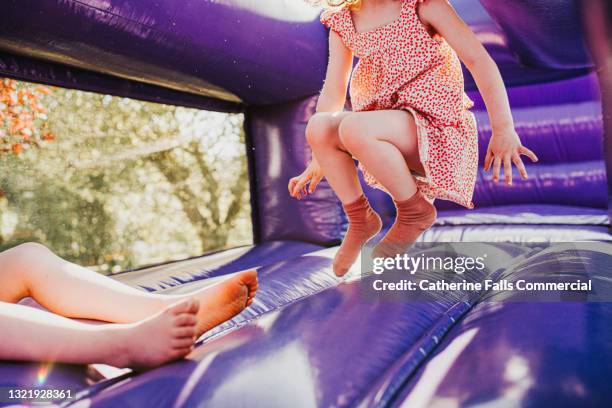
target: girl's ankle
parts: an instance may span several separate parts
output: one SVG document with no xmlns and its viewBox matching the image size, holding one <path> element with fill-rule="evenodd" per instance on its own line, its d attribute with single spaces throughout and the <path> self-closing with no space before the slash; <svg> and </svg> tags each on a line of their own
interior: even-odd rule
<svg viewBox="0 0 612 408">
<path fill-rule="evenodd" d="M 137 324 L 138 323 L 131 323 L 127 324 L 113 324 L 112 327 L 106 327 L 108 332 L 103 335 L 109 342 L 106 346 L 101 348 L 104 350 L 103 363 L 109 365 L 120 368 L 126 368 L 130 366 L 131 360 L 131 346 L 130 333 Z"/>
</svg>

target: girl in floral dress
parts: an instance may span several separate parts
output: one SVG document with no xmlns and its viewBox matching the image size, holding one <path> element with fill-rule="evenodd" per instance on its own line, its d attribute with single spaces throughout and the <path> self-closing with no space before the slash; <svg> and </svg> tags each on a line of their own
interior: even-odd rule
<svg viewBox="0 0 612 408">
<path fill-rule="evenodd" d="M 460 59 L 471 72 L 488 109 L 493 131 L 484 165 L 485 171 L 493 170 L 493 180 L 498 182 L 502 166 L 506 183 L 512 184 L 512 163 L 516 166 L 521 176 L 527 178 L 521 154 L 537 162 L 537 156 L 521 144 L 515 129 L 504 84 L 498 68 L 472 31 L 460 18 L 446 0 L 329 0 L 320 2 L 326 7 L 320 21 L 329 28 L 329 60 L 325 82 L 317 104 L 317 112 L 309 121 L 305 135 L 313 152 L 312 161 L 302 174 L 289 180 L 289 193 L 298 200 L 313 192 L 324 175 L 342 203 L 349 221 L 349 228 L 333 264 L 335 274 L 342 277 L 357 259 L 361 247 L 381 230 L 381 219 L 370 206 L 360 186 L 354 162 L 356 158 L 368 184 L 391 194 L 397 209 L 395 223 L 374 250 L 374 256 L 390 256 L 405 251 L 435 220 L 434 198 L 449 200 L 473 209 L 472 198 L 478 167 L 477 130 L 474 116 L 469 109 L 474 105 L 465 93 Z M 349 78 L 352 112 L 343 111 Z M 360 60 L 353 70 L 353 56 Z"/>
</svg>

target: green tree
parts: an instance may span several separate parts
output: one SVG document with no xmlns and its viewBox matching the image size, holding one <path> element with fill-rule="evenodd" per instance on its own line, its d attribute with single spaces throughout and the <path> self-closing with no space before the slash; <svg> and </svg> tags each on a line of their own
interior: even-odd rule
<svg viewBox="0 0 612 408">
<path fill-rule="evenodd" d="M 111 270 L 199 254 L 205 251 L 251 242 L 247 171 L 242 126 L 242 115 L 208 112 L 64 89 L 56 89 L 42 100 L 48 109 L 46 124 L 57 140 L 39 149 L 30 149 L 19 155 L 0 155 L 0 245 L 11 246 L 20 241 L 34 239 L 47 244 L 63 256 L 86 265 L 101 265 L 102 270 Z"/>
</svg>

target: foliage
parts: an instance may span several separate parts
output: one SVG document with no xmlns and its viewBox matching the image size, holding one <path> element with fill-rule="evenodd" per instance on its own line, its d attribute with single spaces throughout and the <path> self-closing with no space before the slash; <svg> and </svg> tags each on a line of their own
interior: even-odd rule
<svg viewBox="0 0 612 408">
<path fill-rule="evenodd" d="M 19 154 L 25 149 L 38 146 L 44 141 L 52 141 L 56 137 L 47 129 L 47 111 L 40 102 L 41 98 L 50 93 L 50 89 L 43 86 L 28 86 L 11 79 L 6 78 L 0 80 L 0 128 L 0 154 L 7 153 Z"/>
<path fill-rule="evenodd" d="M 52 93 L 43 97 L 42 101 L 49 110 L 48 117 L 41 127 L 47 126 L 50 132 L 58 136 L 56 142 L 41 149 L 29 149 L 18 155 L 0 155 L 0 187 L 4 192 L 4 198 L 0 197 L 0 246 L 8 247 L 25 240 L 35 240 L 47 244 L 56 252 L 72 261 L 110 271 L 200 254 L 207 251 L 251 242 L 250 213 L 242 115 L 214 113 L 64 89 L 54 89 Z M 25 89 L 32 92 L 36 85 L 20 84 Z"/>
</svg>

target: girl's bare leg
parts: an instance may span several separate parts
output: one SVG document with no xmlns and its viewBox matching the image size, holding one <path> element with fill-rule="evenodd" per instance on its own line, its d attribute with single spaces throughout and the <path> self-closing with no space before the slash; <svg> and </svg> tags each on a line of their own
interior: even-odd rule
<svg viewBox="0 0 612 408">
<path fill-rule="evenodd" d="M 334 113 L 316 113 L 309 121 L 306 131 L 306 138 L 328 182 L 342 203 L 347 204 L 351 203 L 360 197 L 363 193 L 357 174 L 357 170 L 354 160 L 342 144 L 338 134 L 338 129 L 343 119 L 350 115 L 350 112 L 338 112 Z"/>
<path fill-rule="evenodd" d="M 29 295 L 50 311 L 66 317 L 85 318 L 118 323 L 129 323 L 139 321 L 159 312 L 171 304 L 183 299 L 194 298 L 199 304 L 197 331 L 198 336 L 240 312 L 251 302 L 257 289 L 257 272 L 252 270 L 239 273 L 216 285 L 185 295 L 176 296 L 146 293 L 135 289 L 92 271 L 61 259 L 44 246 L 32 243 L 21 245 L 0 254 L 0 301 L 14 303 Z"/>
<path fill-rule="evenodd" d="M 338 130 L 342 121 L 350 116 L 351 112 L 341 112 L 337 113 L 319 113 L 313 116 L 309 122 L 306 132 L 307 139 L 320 166 L 327 180 L 342 203 L 349 222 L 349 227 L 341 246 L 334 259 L 333 266 L 334 273 L 338 276 L 343 276 L 356 260 L 363 245 L 380 231 L 382 224 L 380 218 L 370 206 L 364 195 L 357 176 L 357 171 L 354 160 L 340 139 Z"/>
<path fill-rule="evenodd" d="M 383 110 L 379 111 L 359 112 L 352 113 L 343 119 L 339 128 L 339 136 L 342 143 L 352 155 L 354 155 L 397 201 L 408 199 L 416 193 L 417 189 L 416 183 L 411 173 L 411 168 L 417 171 L 422 171 L 422 166 L 419 160 L 416 125 L 413 117 L 409 112 L 397 110 Z"/>
<path fill-rule="evenodd" d="M 193 300 L 183 300 L 160 311 L 147 319 L 132 324 L 116 324 L 94 325 L 78 322 L 47 312 L 25 306 L 0 302 L 0 325 L 2 329 L 2 340 L 0 344 L 0 360 L 48 361 L 79 364 L 102 363 L 119 367 L 142 368 L 153 367 L 182 357 L 189 353 L 192 348 L 196 331 L 195 326 L 196 322 L 197 302 Z"/>
<path fill-rule="evenodd" d="M 417 190 L 416 182 L 411 173 L 411 169 L 424 173 L 419 156 L 416 124 L 413 116 L 409 112 L 397 110 L 386 110 L 353 113 L 342 120 L 339 129 L 339 136 L 342 143 L 368 170 L 374 177 L 393 197 L 397 210 L 396 221 L 387 234 L 375 249 L 373 256 L 393 256 L 404 251 L 427 229 L 434 223 L 436 215 L 435 208 Z"/>
</svg>

